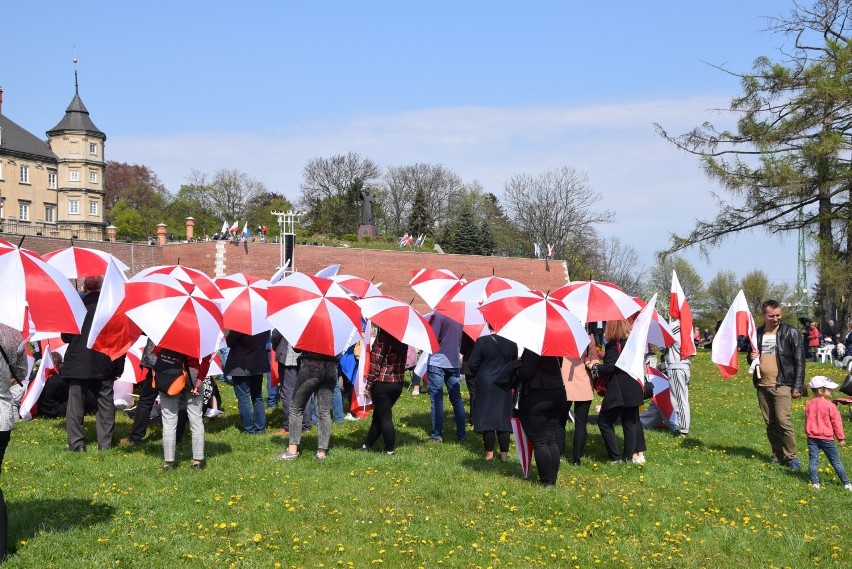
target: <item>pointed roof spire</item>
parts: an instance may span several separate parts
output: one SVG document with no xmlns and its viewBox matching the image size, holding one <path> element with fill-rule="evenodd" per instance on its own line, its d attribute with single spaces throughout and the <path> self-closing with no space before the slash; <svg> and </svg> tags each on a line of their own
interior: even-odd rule
<svg viewBox="0 0 852 569">
<path fill-rule="evenodd" d="M 72 59 L 74 66 L 75 88 L 75 95 L 66 110 L 65 115 L 59 123 L 47 132 L 48 136 L 58 134 L 64 131 L 84 131 L 90 134 L 106 138 L 103 132 L 99 130 L 89 117 L 89 113 L 82 101 L 79 95 L 79 89 L 77 67 L 77 58 Z"/>
</svg>

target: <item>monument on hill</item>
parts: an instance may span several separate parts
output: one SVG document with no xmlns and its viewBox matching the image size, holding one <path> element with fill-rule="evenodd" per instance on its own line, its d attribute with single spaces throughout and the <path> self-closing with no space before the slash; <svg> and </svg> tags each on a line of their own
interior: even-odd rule
<svg viewBox="0 0 852 569">
<path fill-rule="evenodd" d="M 377 231 L 374 222 L 373 211 L 372 207 L 375 200 L 375 195 L 368 187 L 361 190 L 362 203 L 361 222 L 358 229 L 358 239 L 361 240 L 366 236 L 373 238 L 377 237 Z"/>
</svg>

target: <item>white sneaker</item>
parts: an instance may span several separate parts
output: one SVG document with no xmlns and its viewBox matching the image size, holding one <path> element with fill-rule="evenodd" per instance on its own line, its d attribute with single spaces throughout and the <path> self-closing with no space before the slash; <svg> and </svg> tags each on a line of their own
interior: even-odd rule
<svg viewBox="0 0 852 569">
<path fill-rule="evenodd" d="M 815 483 L 811 485 L 813 489 L 818 490 L 822 487 L 821 486 L 819 483 Z M 852 485 L 849 485 L 851 486 L 847 489 L 852 489 Z"/>
<path fill-rule="evenodd" d="M 843 487 L 848 491 L 852 491 L 852 484 L 847 484 Z"/>
<path fill-rule="evenodd" d="M 350 413 L 347 413 L 344 417 L 345 421 L 359 421 L 360 419 Z"/>
</svg>

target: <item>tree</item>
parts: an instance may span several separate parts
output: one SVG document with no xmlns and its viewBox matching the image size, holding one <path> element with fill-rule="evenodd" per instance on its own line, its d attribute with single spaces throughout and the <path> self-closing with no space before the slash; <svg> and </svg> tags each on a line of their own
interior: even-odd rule
<svg viewBox="0 0 852 569">
<path fill-rule="evenodd" d="M 116 234 L 119 239 L 138 240 L 148 236 L 152 236 L 156 234 L 152 223 L 145 223 L 142 213 L 137 209 L 130 207 L 125 199 L 120 199 L 115 203 L 110 211 L 110 223 L 116 227 Z"/>
<path fill-rule="evenodd" d="M 790 291 L 788 286 L 781 284 L 775 284 L 771 283 L 766 273 L 760 270 L 753 270 L 744 276 L 740 283 L 740 287 L 743 291 L 750 310 L 755 317 L 761 313 L 761 306 L 763 302 L 768 299 L 773 299 L 780 302 L 785 303 L 789 300 Z M 793 311 L 787 311 L 791 319 L 795 320 Z"/>
<path fill-rule="evenodd" d="M 595 269 L 593 273 L 595 279 L 610 282 L 617 285 L 633 296 L 638 296 L 642 294 L 647 270 L 641 265 L 638 254 L 634 247 L 624 243 L 619 238 L 613 238 L 604 241 L 601 253 L 597 257 L 594 263 Z"/>
<path fill-rule="evenodd" d="M 650 270 L 644 297 L 649 298 L 654 294 L 658 294 L 657 311 L 667 319 L 669 315 L 669 302 L 672 279 L 672 272 L 675 271 L 685 295 L 695 318 L 706 311 L 706 293 L 702 278 L 690 263 L 681 257 L 673 255 L 653 266 Z"/>
<path fill-rule="evenodd" d="M 190 184 L 182 186 L 179 193 L 185 201 L 195 201 L 215 218 L 229 223 L 233 220 L 237 222 L 245 221 L 248 204 L 258 195 L 269 192 L 264 184 L 252 178 L 248 174 L 236 169 L 219 169 L 212 178 L 208 178 L 206 174 L 193 170 L 190 175 Z"/>
<path fill-rule="evenodd" d="M 706 311 L 708 316 L 712 316 L 715 319 L 720 319 L 724 317 L 741 287 L 737 280 L 736 274 L 732 271 L 725 271 L 723 270 L 714 275 L 707 285 L 706 289 L 707 297 Z"/>
<path fill-rule="evenodd" d="M 481 233 L 481 225 L 477 220 L 471 204 L 467 201 L 462 207 L 459 213 L 448 226 L 448 239 L 442 245 L 447 253 L 451 253 L 473 255 L 484 254 L 482 245 L 483 241 Z"/>
<path fill-rule="evenodd" d="M 421 235 L 428 235 L 432 234 L 432 219 L 430 210 L 428 206 L 425 190 L 419 188 L 415 190 L 414 199 L 411 208 L 408 223 L 408 233 L 418 238 Z"/>
<path fill-rule="evenodd" d="M 399 233 L 406 225 L 403 220 L 410 219 L 414 201 L 420 191 L 430 213 L 429 226 L 422 232 L 432 234 L 451 222 L 453 208 L 458 208 L 462 202 L 464 186 L 460 177 L 440 164 L 431 164 L 420 163 L 389 168 L 384 178 L 385 198 L 381 203 L 387 213 L 389 230 Z"/>
<path fill-rule="evenodd" d="M 299 206 L 307 211 L 307 221 L 312 231 L 342 234 L 356 231 L 359 223 L 362 198 L 360 192 L 362 188 L 375 186 L 381 174 L 378 166 L 371 160 L 353 152 L 343 155 L 336 155 L 329 158 L 314 158 L 307 163 L 303 171 L 303 181 L 300 188 Z"/>
<path fill-rule="evenodd" d="M 696 244 L 703 252 L 734 233 L 755 230 L 778 234 L 804 229 L 818 241 L 817 267 L 822 312 L 832 313 L 843 297 L 833 291 L 840 290 L 852 267 L 852 157 L 849 152 L 852 139 L 852 76 L 849 72 L 852 61 L 852 2 L 848 0 L 816 0 L 811 7 L 796 6 L 786 19 L 773 19 L 771 29 L 791 39 L 790 49 L 782 49 L 779 61 L 759 56 L 749 74 L 721 70 L 740 78 L 743 92 L 730 103 L 730 111 L 737 119 L 736 131 L 718 130 L 709 122 L 681 136 L 671 136 L 657 124 L 659 133 L 679 148 L 701 157 L 705 172 L 731 195 L 728 200 L 716 195 L 718 211 L 714 219 L 700 221 L 688 235 L 674 237 L 668 254 Z"/>
<path fill-rule="evenodd" d="M 590 237 L 595 235 L 594 224 L 610 222 L 614 216 L 611 211 L 600 208 L 601 196 L 590 189 L 586 175 L 568 167 L 547 171 L 535 176 L 524 174 L 513 176 L 504 186 L 504 200 L 510 217 L 517 226 L 523 238 L 531 250 L 531 243 L 550 244 L 554 246 L 555 257 L 579 263 L 585 255 L 591 252 Z"/>
<path fill-rule="evenodd" d="M 278 211 L 285 212 L 294 210 L 292 204 L 281 194 L 269 191 L 255 196 L 247 205 L 246 214 L 246 218 L 250 227 L 255 228 L 259 226 L 265 226 L 269 229 L 273 226 L 277 225 L 277 217 L 271 214 L 272 211 Z"/>
<path fill-rule="evenodd" d="M 168 192 L 155 173 L 148 166 L 112 161 L 107 161 L 105 166 L 104 183 L 105 192 L 104 203 L 105 217 L 110 218 L 111 211 L 117 202 L 123 199 L 127 206 L 140 210 L 147 208 L 162 209 L 168 198 Z"/>
</svg>

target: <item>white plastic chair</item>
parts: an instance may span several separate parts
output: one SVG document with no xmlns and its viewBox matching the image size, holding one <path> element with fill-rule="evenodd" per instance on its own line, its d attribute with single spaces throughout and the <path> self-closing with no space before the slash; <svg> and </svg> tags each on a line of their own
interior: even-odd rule
<svg viewBox="0 0 852 569">
<path fill-rule="evenodd" d="M 818 362 L 823 363 L 830 361 L 833 363 L 833 357 L 832 353 L 833 349 L 833 346 L 822 346 L 817 349 L 816 354 L 816 358 Z"/>
</svg>

